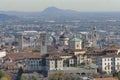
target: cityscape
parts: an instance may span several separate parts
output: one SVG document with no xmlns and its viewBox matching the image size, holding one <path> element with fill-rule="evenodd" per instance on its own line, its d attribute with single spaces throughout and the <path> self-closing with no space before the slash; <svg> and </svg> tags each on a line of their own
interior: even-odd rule
<svg viewBox="0 0 120 80">
<path fill-rule="evenodd" d="M 89 11 L 94 6 L 89 7 L 83 6 L 80 2 L 82 8 L 76 7 L 78 1 L 74 4 L 75 7 L 72 7 L 72 0 L 70 0 L 69 8 L 61 2 L 60 4 L 53 1 L 56 5 L 49 6 L 46 2 L 40 5 L 46 5 L 48 6 L 41 6 L 42 10 L 40 11 L 34 8 L 28 9 L 24 2 L 23 5 L 24 8 L 17 6 L 18 2 L 15 2 L 15 8 L 7 7 L 0 6 L 0 80 L 120 80 L 120 11 L 116 9 L 120 7 L 115 8 L 113 5 L 114 10 L 106 8 L 103 10 L 101 6 L 106 6 L 102 4 L 99 9 L 97 5 L 95 9 Z M 0 1 L 0 3 L 10 3 L 8 2 L 4 2 Z M 108 7 L 112 5 L 111 1 Z M 58 8 L 58 4 L 62 6 Z M 87 0 L 85 3 L 87 4 Z M 81 11 L 77 10 L 80 9 Z M 95 0 L 90 0 L 93 1 Z"/>
</svg>

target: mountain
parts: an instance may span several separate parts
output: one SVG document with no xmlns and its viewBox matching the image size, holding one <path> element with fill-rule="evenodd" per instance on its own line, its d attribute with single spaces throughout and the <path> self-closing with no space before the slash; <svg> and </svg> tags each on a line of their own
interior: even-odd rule
<svg viewBox="0 0 120 80">
<path fill-rule="evenodd" d="M 4 14 L 0 14 L 0 21 L 10 20 L 14 20 L 18 18 L 19 17 L 13 16 L 12 16 Z"/>
<path fill-rule="evenodd" d="M 53 20 L 59 20 L 60 21 L 69 20 L 67 21 L 72 20 L 82 20 L 83 21 L 84 20 L 85 21 L 89 19 L 92 20 L 98 19 L 99 20 L 107 19 L 111 19 L 111 17 L 114 19 L 118 19 L 120 16 L 120 12 L 82 12 L 71 10 L 61 9 L 54 7 L 49 7 L 47 8 L 40 13 L 39 16 L 40 18 L 50 20 L 48 19 Z"/>
<path fill-rule="evenodd" d="M 19 17 L 21 19 L 33 20 L 34 19 L 41 20 L 45 21 L 43 20 L 57 20 L 61 21 L 68 20 L 81 20 L 94 19 L 92 20 L 99 19 L 101 20 L 105 18 L 108 19 L 112 18 L 111 17 L 111 16 L 115 18 L 119 18 L 120 16 L 120 12 L 82 12 L 71 10 L 65 9 L 61 9 L 54 7 L 49 7 L 44 10 L 39 12 L 25 12 L 9 11 L 0 11 L 0 15 L 2 14 L 6 14 L 1 16 L 3 20 L 4 19 L 8 19 L 6 18 L 10 19 L 10 17 L 13 18 L 15 18 L 15 16 Z"/>
<path fill-rule="evenodd" d="M 39 16 L 42 18 L 51 19 L 56 19 L 69 18 L 77 18 L 78 14 L 79 16 L 80 14 L 81 13 L 76 11 L 70 10 L 59 9 L 55 7 L 49 7 L 47 8 L 43 11 L 41 12 Z"/>
<path fill-rule="evenodd" d="M 4 18 L 5 19 L 9 18 L 10 20 L 10 16 L 18 16 L 16 17 L 23 18 L 27 18 L 28 20 L 32 18 L 30 17 L 35 17 L 37 20 L 37 18 L 43 20 L 59 20 L 72 19 L 80 18 L 78 17 L 80 14 L 81 13 L 73 10 L 69 10 L 61 9 L 54 7 L 49 7 L 44 10 L 40 12 L 24 12 L 10 11 L 0 11 L 0 14 L 6 14 L 4 15 L 3 16 L 2 20 Z M 9 16 L 7 16 L 8 14 Z"/>
</svg>

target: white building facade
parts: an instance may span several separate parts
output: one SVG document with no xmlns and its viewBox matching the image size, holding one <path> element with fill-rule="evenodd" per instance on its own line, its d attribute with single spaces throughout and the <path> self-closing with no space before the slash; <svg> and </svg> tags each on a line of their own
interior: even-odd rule
<svg viewBox="0 0 120 80">
<path fill-rule="evenodd" d="M 108 54 L 110 55 L 106 55 L 102 57 L 99 57 L 98 62 L 98 67 L 99 71 L 110 73 L 112 73 L 116 71 L 118 71 L 116 72 L 120 71 L 120 54 Z"/>
</svg>

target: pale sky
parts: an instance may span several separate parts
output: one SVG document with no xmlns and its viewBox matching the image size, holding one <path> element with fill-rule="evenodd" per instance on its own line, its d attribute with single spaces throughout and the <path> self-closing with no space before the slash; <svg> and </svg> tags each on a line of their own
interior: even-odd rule
<svg viewBox="0 0 120 80">
<path fill-rule="evenodd" d="M 120 11 L 120 0 L 0 0 L 0 10 L 9 11 L 27 11 L 34 12 L 32 11 L 36 12 L 41 11 L 46 8 L 52 6 L 53 6 L 63 9 L 70 9 L 79 11 L 83 12 L 87 12 L 91 11 L 89 12 L 102 11 Z"/>
</svg>

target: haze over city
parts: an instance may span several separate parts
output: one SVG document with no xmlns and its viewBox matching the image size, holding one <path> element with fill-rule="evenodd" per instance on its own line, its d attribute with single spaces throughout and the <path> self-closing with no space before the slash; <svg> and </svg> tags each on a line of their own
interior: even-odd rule
<svg viewBox="0 0 120 80">
<path fill-rule="evenodd" d="M 114 12 L 112 11 L 119 12 L 120 10 L 120 4 L 119 6 L 120 0 L 0 0 L 0 10 L 7 11 L 23 11 L 28 12 L 28 11 L 32 12 L 36 12 L 41 11 L 48 7 L 52 6 L 57 7 L 63 9 L 70 9 L 79 11 L 84 12 L 102 12 L 100 11 L 105 12 Z"/>
<path fill-rule="evenodd" d="M 120 0 L 0 0 L 0 80 L 120 80 Z"/>
</svg>

